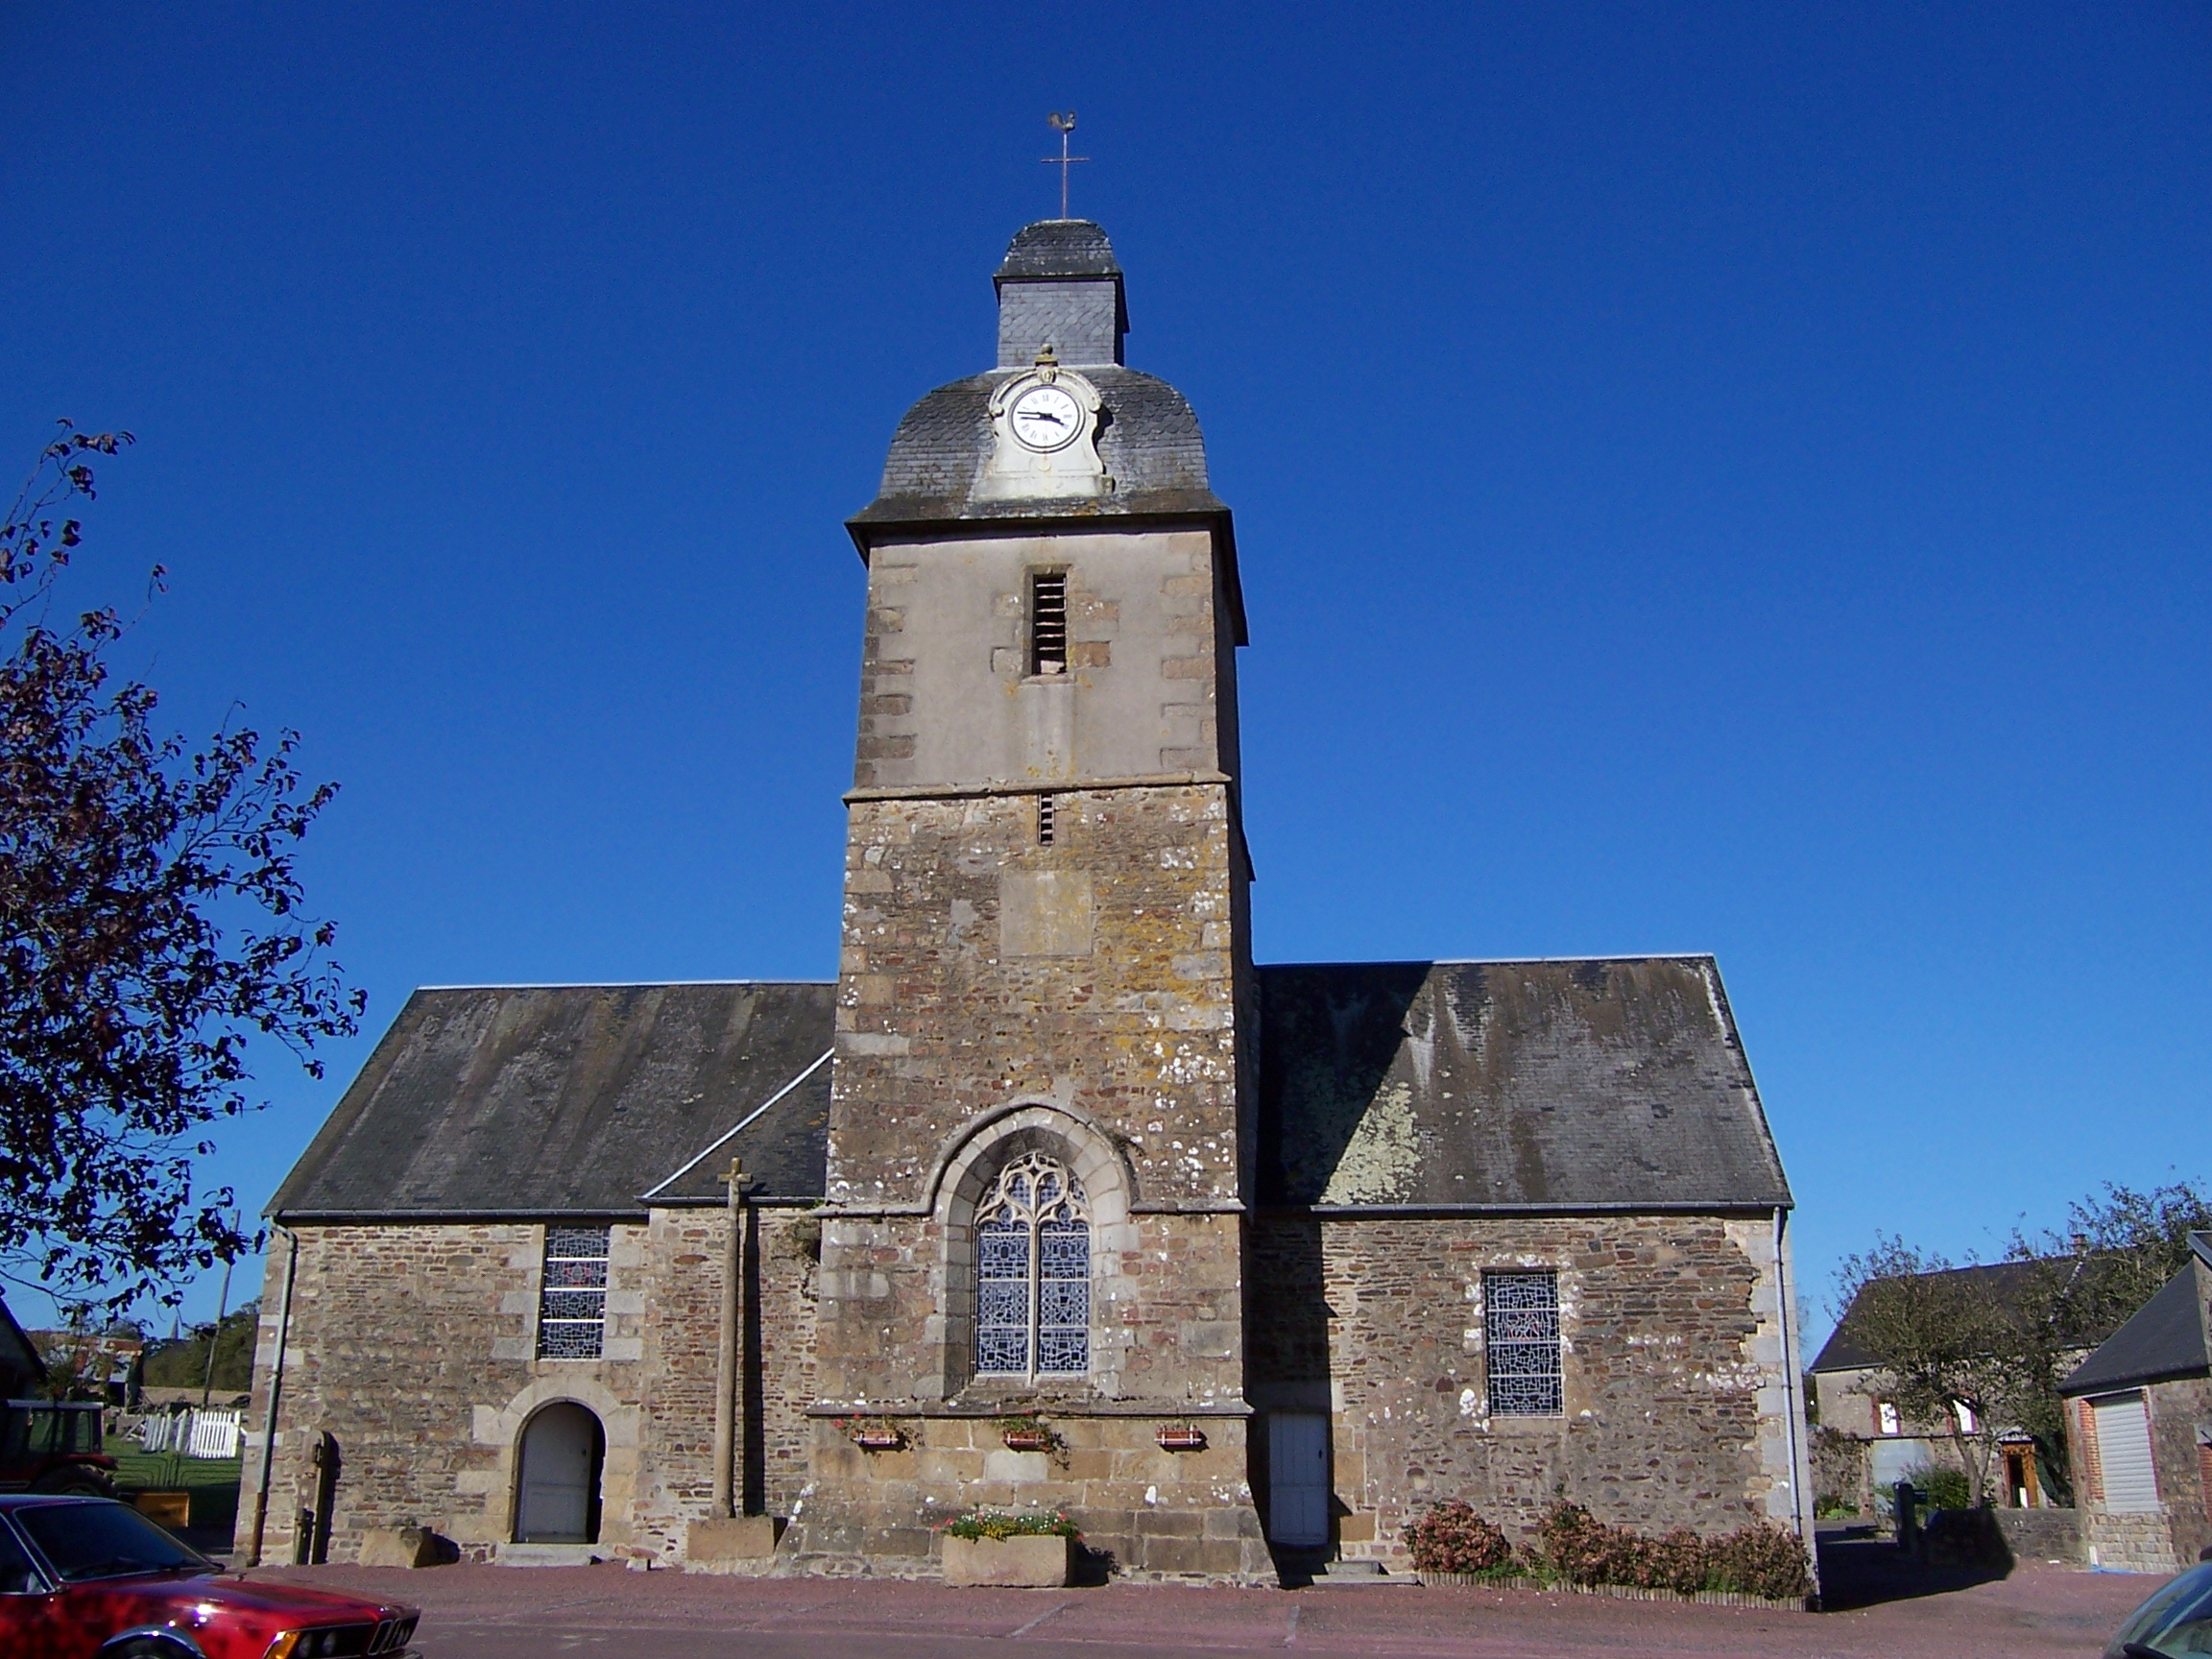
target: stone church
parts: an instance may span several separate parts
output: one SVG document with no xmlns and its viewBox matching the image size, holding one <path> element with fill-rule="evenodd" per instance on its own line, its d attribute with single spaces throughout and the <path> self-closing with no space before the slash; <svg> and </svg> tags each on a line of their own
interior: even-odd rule
<svg viewBox="0 0 2212 1659">
<path fill-rule="evenodd" d="M 589 1554 L 712 1570 L 931 1575 L 939 1521 L 975 1505 L 1067 1510 L 1102 1565 L 1126 1575 L 1266 1583 L 1325 1562 L 1404 1564 L 1406 1523 L 1450 1497 L 1518 1531 L 1563 1495 L 1634 1527 L 1811 1527 L 1788 1240 L 1791 1196 L 1715 962 L 1708 957 L 1255 965 L 1240 795 L 1236 654 L 1247 636 L 1232 513 L 1211 491 L 1198 421 L 1174 388 L 1123 365 L 1124 276 L 1097 225 L 1063 218 L 1022 228 L 998 270 L 998 366 L 926 395 L 896 426 L 878 496 L 848 523 L 868 582 L 836 981 L 431 988 L 414 994 L 275 1198 L 240 1527 L 260 1558 L 349 1560 L 383 1528 L 430 1527 L 472 1559 L 556 1560 Z"/>
</svg>

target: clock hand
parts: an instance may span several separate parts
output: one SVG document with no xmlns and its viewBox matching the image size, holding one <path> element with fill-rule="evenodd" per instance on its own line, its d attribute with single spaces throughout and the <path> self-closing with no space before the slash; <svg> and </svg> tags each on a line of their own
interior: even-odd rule
<svg viewBox="0 0 2212 1659">
<path fill-rule="evenodd" d="M 1037 410 L 1021 411 L 1020 419 L 1045 421 L 1056 425 L 1065 424 L 1061 418 L 1046 411 Z"/>
</svg>

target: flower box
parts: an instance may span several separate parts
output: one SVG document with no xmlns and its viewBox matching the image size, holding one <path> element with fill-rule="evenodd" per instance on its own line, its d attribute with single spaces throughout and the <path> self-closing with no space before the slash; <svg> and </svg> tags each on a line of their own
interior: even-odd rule
<svg viewBox="0 0 2212 1659">
<path fill-rule="evenodd" d="M 904 1433 L 895 1429 L 861 1429 L 854 1431 L 851 1437 L 855 1445 L 867 1452 L 896 1451 L 902 1449 L 906 1443 Z"/>
<path fill-rule="evenodd" d="M 1052 1437 L 1047 1430 L 1014 1429 L 1003 1431 L 1002 1439 L 1006 1449 L 1019 1452 L 1046 1452 L 1051 1449 Z"/>
<path fill-rule="evenodd" d="M 1070 1581 L 1076 1540 L 1063 1535 L 1023 1535 L 998 1539 L 985 1538 L 967 1539 L 946 1534 L 943 1540 L 944 1579 L 948 1585 L 1037 1588 L 1065 1587 Z"/>
<path fill-rule="evenodd" d="M 1157 1431 L 1156 1441 L 1163 1449 L 1172 1451 L 1195 1451 L 1205 1449 L 1208 1443 L 1205 1433 L 1193 1425 L 1165 1426 Z"/>
</svg>

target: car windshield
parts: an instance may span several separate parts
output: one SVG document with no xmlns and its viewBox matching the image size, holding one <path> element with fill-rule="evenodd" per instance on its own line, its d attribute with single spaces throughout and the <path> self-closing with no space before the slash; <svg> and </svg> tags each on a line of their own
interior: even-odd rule
<svg viewBox="0 0 2212 1659">
<path fill-rule="evenodd" d="M 14 1510 L 14 1520 L 63 1580 L 72 1582 L 132 1575 L 180 1571 L 213 1571 L 213 1565 L 139 1513 L 120 1503 L 104 1500 L 31 1504 Z"/>
<path fill-rule="evenodd" d="M 2212 1563 L 2186 1572 L 2148 1599 L 2122 1627 L 2105 1652 L 2109 1655 L 2155 1653 L 2179 1659 L 2183 1656 L 2212 1654 Z"/>
</svg>

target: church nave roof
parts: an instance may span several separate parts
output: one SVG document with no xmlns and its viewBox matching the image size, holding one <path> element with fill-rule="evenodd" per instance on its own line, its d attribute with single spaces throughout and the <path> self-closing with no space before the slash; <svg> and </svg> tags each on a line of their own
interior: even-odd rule
<svg viewBox="0 0 2212 1659">
<path fill-rule="evenodd" d="M 717 1180 L 735 1155 L 757 1176 L 759 1199 L 817 1198 L 824 1190 L 827 1114 L 834 985 L 824 982 L 730 982 L 654 985 L 418 989 L 268 1208 L 280 1220 L 578 1215 L 644 1217 L 643 1192 L 666 1185 L 659 1203 L 723 1199 Z M 672 1183 L 668 1179 L 747 1117 L 747 1128 Z"/>
<path fill-rule="evenodd" d="M 1353 1210 L 1762 1210 L 1792 1202 L 1714 960 L 1710 956 L 1565 960 L 1286 965 L 1262 968 L 1261 1197 L 1262 1204 Z"/>
</svg>

